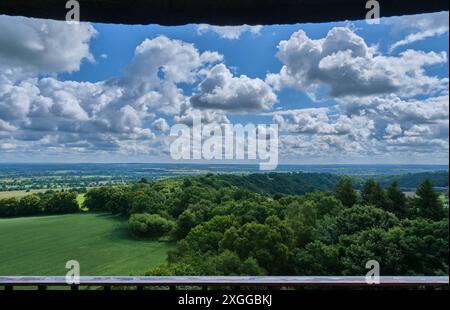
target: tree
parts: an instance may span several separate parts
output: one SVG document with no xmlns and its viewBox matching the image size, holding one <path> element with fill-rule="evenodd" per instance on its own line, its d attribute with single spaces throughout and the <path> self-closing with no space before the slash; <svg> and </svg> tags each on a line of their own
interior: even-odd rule
<svg viewBox="0 0 450 310">
<path fill-rule="evenodd" d="M 27 195 L 23 197 L 19 200 L 19 201 L 17 209 L 17 215 L 36 215 L 43 212 L 43 207 L 40 200 L 39 196 L 35 195 Z"/>
<path fill-rule="evenodd" d="M 83 207 L 91 211 L 111 211 L 107 206 L 108 201 L 109 203 L 110 198 L 113 193 L 115 189 L 110 187 L 101 187 L 99 188 L 95 188 L 91 189 L 86 193 L 84 202 Z"/>
<path fill-rule="evenodd" d="M 393 275 L 403 275 L 406 273 L 405 266 L 403 263 L 404 259 L 402 248 L 402 238 L 403 232 L 398 226 L 388 231 L 379 228 L 375 228 L 362 231 L 354 235 L 345 235 L 340 237 L 338 246 L 340 255 L 340 261 L 342 265 L 340 272 L 344 275 L 350 275 L 352 276 L 364 274 L 368 271 L 365 267 L 368 260 L 375 260 L 379 262 L 382 269 L 382 273 Z"/>
<path fill-rule="evenodd" d="M 10 198 L 0 199 L 0 217 L 7 217 L 16 216 L 19 202 L 17 198 L 13 197 Z"/>
<path fill-rule="evenodd" d="M 352 181 L 350 177 L 345 177 L 336 186 L 334 194 L 337 199 L 340 200 L 345 207 L 352 207 L 357 201 L 357 194 L 353 187 Z"/>
<path fill-rule="evenodd" d="M 243 260 L 250 258 L 256 259 L 258 265 L 265 269 L 270 274 L 285 274 L 293 271 L 291 260 L 292 256 L 291 249 L 293 246 L 293 233 L 288 226 L 275 216 L 272 216 L 267 219 L 265 224 L 254 223 L 248 223 L 238 228 L 233 227 L 226 231 L 220 243 L 220 250 L 229 250 L 236 253 Z"/>
<path fill-rule="evenodd" d="M 303 247 L 310 242 L 317 238 L 316 224 L 318 207 L 314 201 L 306 201 L 301 204 L 295 203 L 290 204 L 287 208 L 286 213 L 286 220 L 294 232 L 296 243 L 298 246 Z"/>
<path fill-rule="evenodd" d="M 159 237 L 167 234 L 173 229 L 175 225 L 173 222 L 166 219 L 156 214 L 132 214 L 129 220 L 129 228 L 133 235 L 140 237 Z"/>
<path fill-rule="evenodd" d="M 387 230 L 399 224 L 398 218 L 392 213 L 383 210 L 372 206 L 355 206 L 349 209 L 344 209 L 335 217 L 330 219 L 325 228 L 323 227 L 324 231 L 329 231 L 330 237 L 334 236 L 334 241 L 341 235 L 351 235 L 368 229 L 377 228 Z"/>
<path fill-rule="evenodd" d="M 445 217 L 445 211 L 443 207 L 442 203 L 439 199 L 438 195 L 435 191 L 432 184 L 430 180 L 424 180 L 421 185 L 416 191 L 416 195 L 418 196 L 415 200 L 415 204 L 418 209 L 419 215 L 424 218 L 435 220 L 439 220 Z"/>
<path fill-rule="evenodd" d="M 217 197 L 216 196 L 216 191 L 209 187 L 192 186 L 184 188 L 183 189 L 182 193 L 178 196 L 174 203 L 170 208 L 170 214 L 174 217 L 178 217 L 184 210 L 188 208 L 189 205 L 194 204 L 202 200 L 211 202 L 215 202 Z"/>
<path fill-rule="evenodd" d="M 211 217 L 211 210 L 213 209 L 213 205 L 208 201 L 202 200 L 195 204 L 191 205 L 178 217 L 177 222 L 176 228 L 174 231 L 175 239 L 179 240 L 183 239 L 189 232 L 192 228 L 201 223 L 210 219 Z"/>
<path fill-rule="evenodd" d="M 317 206 L 317 214 L 319 218 L 323 218 L 325 216 L 335 216 L 343 209 L 343 205 L 341 201 L 337 199 L 337 198 L 330 195 L 325 195 L 321 193 L 320 192 L 321 196 L 316 202 Z"/>
<path fill-rule="evenodd" d="M 397 181 L 393 181 L 387 190 L 387 196 L 388 202 L 387 207 L 388 211 L 390 211 L 403 218 L 406 214 L 406 199 L 405 195 L 398 187 Z"/>
<path fill-rule="evenodd" d="M 164 208 L 165 196 L 161 193 L 156 191 L 151 188 L 145 188 L 145 189 L 134 192 L 131 198 L 131 207 L 130 214 L 144 213 L 153 214 L 160 213 Z"/>
<path fill-rule="evenodd" d="M 372 179 L 368 179 L 363 186 L 362 190 L 361 191 L 361 196 L 362 204 L 365 205 L 370 205 L 375 206 L 379 208 L 386 208 L 387 203 L 386 194 L 379 184 Z"/>
<path fill-rule="evenodd" d="M 207 274 L 213 275 L 228 276 L 238 275 L 243 276 L 247 275 L 252 276 L 256 276 L 265 274 L 265 271 L 260 267 L 255 259 L 251 257 L 246 259 L 242 261 L 237 254 L 229 250 L 225 250 L 225 251 L 216 256 L 212 256 L 208 260 L 206 264 Z"/>
<path fill-rule="evenodd" d="M 411 220 L 407 220 L 403 221 L 401 226 L 404 233 L 401 239 L 403 244 L 402 251 L 404 254 L 404 260 L 403 264 L 405 269 L 411 274 L 438 275 L 448 275 L 449 249 L 448 245 L 449 239 L 449 219 L 447 218 L 440 221 L 434 221 L 421 218 Z"/>
<path fill-rule="evenodd" d="M 112 212 L 110 213 L 117 214 L 128 215 L 130 211 L 130 203 L 131 205 L 129 192 L 125 189 L 119 188 L 115 188 L 115 189 L 111 194 L 105 206 L 106 210 L 108 210 Z"/>
<path fill-rule="evenodd" d="M 74 213 L 79 212 L 79 206 L 76 200 L 77 194 L 68 192 L 57 192 L 53 194 L 44 207 L 45 213 L 50 214 L 55 214 Z"/>
<path fill-rule="evenodd" d="M 188 246 L 185 250 L 200 253 L 217 253 L 219 248 L 219 243 L 223 236 L 226 231 L 237 224 L 236 218 L 230 214 L 225 216 L 215 216 L 211 219 L 198 225 L 191 229 L 185 240 Z"/>
<path fill-rule="evenodd" d="M 332 274 L 340 274 L 341 270 L 338 248 L 333 245 L 327 245 L 319 241 L 315 241 L 305 246 L 305 248 L 301 248 L 296 254 L 296 274 L 319 276 L 326 276 Z"/>
</svg>

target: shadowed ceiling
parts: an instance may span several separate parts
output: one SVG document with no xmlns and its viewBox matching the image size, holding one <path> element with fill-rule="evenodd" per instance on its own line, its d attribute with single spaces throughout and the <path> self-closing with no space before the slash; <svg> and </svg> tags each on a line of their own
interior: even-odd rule
<svg viewBox="0 0 450 310">
<path fill-rule="evenodd" d="M 368 11 L 365 7 L 367 0 L 79 0 L 81 8 L 81 20 L 93 22 L 132 24 L 149 24 L 176 25 L 205 23 L 218 25 L 267 24 L 284 24 L 363 19 Z M 64 19 L 67 11 L 65 7 L 66 0 L 0 0 L 0 14 L 55 19 Z M 447 0 L 379 0 L 381 11 L 381 16 L 391 16 L 424 13 L 440 11 L 448 11 L 449 4 Z"/>
</svg>

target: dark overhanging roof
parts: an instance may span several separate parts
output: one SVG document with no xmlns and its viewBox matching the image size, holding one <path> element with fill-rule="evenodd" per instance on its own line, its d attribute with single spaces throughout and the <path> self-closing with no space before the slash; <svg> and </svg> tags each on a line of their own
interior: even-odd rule
<svg viewBox="0 0 450 310">
<path fill-rule="evenodd" d="M 85 21 L 109 23 L 179 25 L 193 23 L 205 23 L 218 25 L 265 24 L 284 24 L 364 19 L 367 11 L 365 7 L 367 0 L 79 0 L 81 8 L 81 20 Z M 62 20 L 66 14 L 65 4 L 67 0 L 0 0 L 0 14 L 24 16 Z M 381 16 L 393 16 L 434 12 L 441 11 L 448 11 L 449 5 L 448 0 L 378 0 L 381 8 Z"/>
</svg>

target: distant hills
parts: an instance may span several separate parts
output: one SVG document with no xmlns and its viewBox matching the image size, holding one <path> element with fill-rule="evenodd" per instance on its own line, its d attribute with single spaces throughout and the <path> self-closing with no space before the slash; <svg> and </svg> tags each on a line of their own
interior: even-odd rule
<svg viewBox="0 0 450 310">
<path fill-rule="evenodd" d="M 227 174 L 222 174 L 214 176 L 214 182 L 221 186 L 235 186 L 263 194 L 283 194 L 300 195 L 319 190 L 332 190 L 343 177 L 342 175 L 327 173 L 314 173 L 293 172 L 289 173 L 257 173 L 245 175 Z M 438 171 L 434 172 L 408 173 L 401 175 L 386 175 L 364 176 L 352 176 L 355 188 L 359 189 L 368 178 L 372 178 L 378 182 L 384 187 L 389 186 L 392 182 L 396 181 L 399 187 L 406 191 L 414 191 L 424 180 L 429 179 L 436 188 L 448 188 L 449 180 L 449 175 L 448 171 Z M 201 180 L 205 176 L 198 176 Z"/>
</svg>

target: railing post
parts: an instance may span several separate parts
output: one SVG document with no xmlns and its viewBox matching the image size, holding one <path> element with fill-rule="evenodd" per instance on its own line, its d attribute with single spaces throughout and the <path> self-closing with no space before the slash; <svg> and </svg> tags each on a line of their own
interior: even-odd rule
<svg viewBox="0 0 450 310">
<path fill-rule="evenodd" d="M 71 290 L 73 291 L 75 291 L 79 290 L 79 286 L 77 285 L 71 285 Z"/>
<path fill-rule="evenodd" d="M 47 286 L 45 285 L 38 285 L 38 289 L 39 291 L 43 291 L 47 289 Z"/>
<path fill-rule="evenodd" d="M 4 290 L 7 291 L 12 291 L 14 289 L 13 285 L 5 285 Z"/>
</svg>

